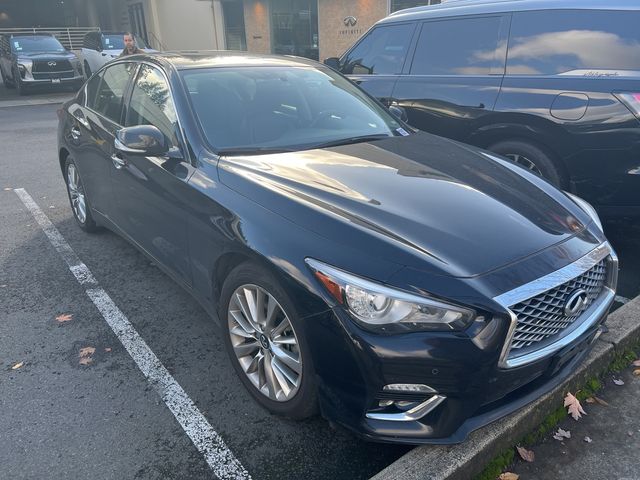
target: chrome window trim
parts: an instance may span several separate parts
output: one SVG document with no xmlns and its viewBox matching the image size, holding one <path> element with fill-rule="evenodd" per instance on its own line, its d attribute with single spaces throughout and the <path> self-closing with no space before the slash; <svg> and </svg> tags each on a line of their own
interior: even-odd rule
<svg viewBox="0 0 640 480">
<path fill-rule="evenodd" d="M 494 300 L 507 309 L 510 317 L 510 324 L 498 363 L 499 368 L 507 369 L 518 367 L 547 358 L 573 342 L 589 330 L 606 312 L 614 301 L 617 282 L 618 268 L 618 258 L 611 246 L 608 242 L 604 242 L 587 254 L 571 264 L 522 286 L 494 297 Z M 534 351 L 510 358 L 508 357 L 518 321 L 517 316 L 509 307 L 554 288 L 584 273 L 609 256 L 605 287 L 600 295 L 596 298 L 588 309 L 573 323 L 577 326 L 553 343 Z"/>
</svg>

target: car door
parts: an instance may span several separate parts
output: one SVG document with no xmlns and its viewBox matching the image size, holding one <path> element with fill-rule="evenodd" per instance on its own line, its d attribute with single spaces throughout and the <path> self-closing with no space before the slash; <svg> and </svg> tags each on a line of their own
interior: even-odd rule
<svg viewBox="0 0 640 480">
<path fill-rule="evenodd" d="M 376 26 L 371 30 L 347 53 L 340 59 L 340 72 L 344 74 L 382 102 L 388 105 L 396 81 L 403 69 L 409 51 L 416 26 L 415 22 L 406 22 L 397 24 Z"/>
<path fill-rule="evenodd" d="M 188 254 L 186 206 L 185 202 L 190 188 L 187 183 L 194 170 L 190 162 L 179 128 L 177 115 L 170 86 L 166 77 L 160 69 L 148 64 L 141 64 L 131 91 L 126 113 L 125 126 L 153 125 L 163 133 L 171 146 L 169 156 L 145 156 L 116 151 L 111 175 L 115 206 L 114 218 L 118 226 L 142 248 L 187 285 L 191 285 L 191 277 Z"/>
<path fill-rule="evenodd" d="M 392 94 L 393 101 L 406 109 L 409 123 L 416 128 L 447 137 L 465 141 L 471 132 L 478 128 L 494 108 L 504 75 L 508 31 L 510 15 L 487 15 L 440 19 L 423 22 L 420 26 L 414 52 L 410 61 L 409 74 L 399 77 Z"/>
<path fill-rule="evenodd" d="M 110 217 L 113 201 L 111 192 L 110 175 L 115 133 L 122 125 L 122 110 L 123 98 L 136 64 L 132 62 L 119 62 L 94 75 L 86 85 L 84 105 L 75 105 L 70 107 L 69 112 L 73 119 L 70 134 L 78 167 L 91 207 L 104 216 Z"/>
</svg>

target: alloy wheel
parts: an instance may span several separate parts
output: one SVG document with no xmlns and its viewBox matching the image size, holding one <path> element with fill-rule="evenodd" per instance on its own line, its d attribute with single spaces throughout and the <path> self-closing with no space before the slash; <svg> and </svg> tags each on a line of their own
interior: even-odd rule
<svg viewBox="0 0 640 480">
<path fill-rule="evenodd" d="M 298 339 L 288 316 L 276 299 L 262 287 L 251 284 L 245 284 L 237 288 L 232 294 L 228 309 L 228 327 L 232 346 L 236 357 L 244 373 L 256 389 L 271 400 L 281 402 L 288 401 L 296 395 L 301 384 L 302 376 L 302 359 Z"/>
<path fill-rule="evenodd" d="M 68 165 L 67 174 L 67 184 L 70 198 L 74 214 L 80 223 L 84 224 L 86 221 L 86 203 L 84 190 L 75 165 L 72 163 Z"/>
<path fill-rule="evenodd" d="M 540 176 L 543 176 L 542 173 L 535 163 L 530 160 L 526 156 L 518 154 L 506 154 L 504 155 L 515 163 L 527 169 Z"/>
</svg>

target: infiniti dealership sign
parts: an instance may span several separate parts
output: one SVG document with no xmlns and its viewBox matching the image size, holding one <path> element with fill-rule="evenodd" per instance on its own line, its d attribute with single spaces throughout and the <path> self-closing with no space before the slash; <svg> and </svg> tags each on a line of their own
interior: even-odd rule
<svg viewBox="0 0 640 480">
<path fill-rule="evenodd" d="M 343 25 L 348 28 L 338 31 L 338 35 L 361 35 L 364 31 L 360 28 L 354 28 L 357 23 L 357 17 L 350 15 L 343 18 Z"/>
</svg>

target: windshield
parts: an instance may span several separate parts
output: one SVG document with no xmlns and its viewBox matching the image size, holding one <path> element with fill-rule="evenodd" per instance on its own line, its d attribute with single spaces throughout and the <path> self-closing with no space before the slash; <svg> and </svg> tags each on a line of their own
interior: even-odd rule
<svg viewBox="0 0 640 480">
<path fill-rule="evenodd" d="M 65 48 L 61 45 L 59 41 L 53 37 L 45 36 L 41 37 L 33 36 L 26 36 L 22 37 L 14 37 L 11 41 L 11 48 L 14 53 L 27 52 L 64 52 Z"/>
<path fill-rule="evenodd" d="M 104 50 L 124 50 L 124 44 L 123 35 L 119 34 L 115 35 L 103 35 L 102 39 L 103 45 L 102 45 Z"/>
<path fill-rule="evenodd" d="M 181 71 L 196 114 L 208 142 L 221 153 L 243 153 L 251 151 L 298 150 L 343 143 L 354 143 L 388 136 L 408 134 L 394 117 L 362 91 L 347 80 L 328 68 L 298 67 L 250 67 L 197 69 Z"/>
</svg>

